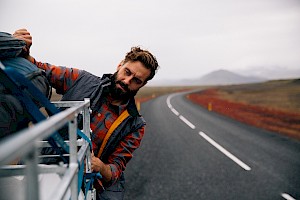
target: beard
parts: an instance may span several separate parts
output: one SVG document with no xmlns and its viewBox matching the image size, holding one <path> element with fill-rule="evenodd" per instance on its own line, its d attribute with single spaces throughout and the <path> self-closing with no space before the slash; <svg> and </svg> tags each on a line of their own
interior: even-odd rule
<svg viewBox="0 0 300 200">
<path fill-rule="evenodd" d="M 135 96 L 138 91 L 139 90 L 130 90 L 127 84 L 126 84 L 120 80 L 117 80 L 117 77 L 118 71 L 111 76 L 111 80 L 110 93 L 112 98 L 116 100 L 119 100 L 126 101 Z M 117 84 L 119 84 L 125 91 L 117 87 Z"/>
</svg>

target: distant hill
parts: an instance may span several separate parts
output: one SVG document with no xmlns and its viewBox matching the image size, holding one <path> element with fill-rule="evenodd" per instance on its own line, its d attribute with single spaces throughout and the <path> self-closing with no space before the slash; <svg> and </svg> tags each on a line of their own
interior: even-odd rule
<svg viewBox="0 0 300 200">
<path fill-rule="evenodd" d="M 237 84 L 252 83 L 263 82 L 267 80 L 262 78 L 251 76 L 246 76 L 235 73 L 227 70 L 224 70 L 220 69 L 222 70 L 217 70 L 207 74 L 199 78 L 195 79 L 191 79 L 177 80 L 178 81 L 172 80 L 158 81 L 150 85 L 162 85 L 162 86 L 166 85 L 170 86 L 174 86 L 179 85 L 177 86 L 188 85 L 192 86 L 197 85 L 226 85 Z"/>
<path fill-rule="evenodd" d="M 198 85 L 223 85 L 236 84 L 251 83 L 262 82 L 266 80 L 261 78 L 250 76 L 246 76 L 240 75 L 236 73 L 225 70 L 218 70 L 210 73 L 201 77 L 200 79 L 193 80 L 192 83 Z"/>
</svg>

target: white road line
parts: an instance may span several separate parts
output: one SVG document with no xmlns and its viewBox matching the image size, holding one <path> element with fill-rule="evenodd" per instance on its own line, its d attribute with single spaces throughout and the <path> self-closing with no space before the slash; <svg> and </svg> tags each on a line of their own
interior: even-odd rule
<svg viewBox="0 0 300 200">
<path fill-rule="evenodd" d="M 224 154 L 229 158 L 239 165 L 241 167 L 247 171 L 251 170 L 251 168 L 240 160 L 225 149 L 217 143 L 203 132 L 199 132 L 200 137 L 201 136 L 211 144 Z"/>
<path fill-rule="evenodd" d="M 170 100 L 174 95 L 175 94 L 171 95 L 168 96 L 166 101 L 169 108 L 170 108 L 171 110 L 172 106 L 170 102 Z"/>
<path fill-rule="evenodd" d="M 179 112 L 173 108 L 170 108 L 173 113 L 177 116 L 179 116 Z"/>
<path fill-rule="evenodd" d="M 287 200 L 297 200 L 291 196 L 290 195 L 286 193 L 282 193 L 281 196 Z"/>
<path fill-rule="evenodd" d="M 174 109 L 170 102 L 170 99 L 175 95 L 169 95 L 166 102 L 167 102 L 167 104 L 171 111 L 177 116 L 179 116 L 180 119 L 192 129 L 195 129 L 196 128 L 195 125 L 194 125 L 190 122 L 184 117 L 181 115 L 180 114 L 176 109 Z"/>
<path fill-rule="evenodd" d="M 181 115 L 178 117 L 191 128 L 194 129 L 196 128 L 194 125 Z"/>
<path fill-rule="evenodd" d="M 224 154 L 229 158 L 239 165 L 241 167 L 247 171 L 251 170 L 251 168 L 240 160 L 225 149 L 217 143 L 204 133 L 203 132 L 199 132 L 200 136 L 201 136 L 214 146 L 220 151 Z M 194 124 L 193 124 L 184 117 L 176 110 L 173 107 L 170 102 L 170 100 L 173 96 L 174 95 L 169 95 L 167 99 L 167 104 L 168 106 L 171 110 L 177 117 L 178 115 L 180 119 L 192 129 L 194 129 L 196 128 Z"/>
</svg>

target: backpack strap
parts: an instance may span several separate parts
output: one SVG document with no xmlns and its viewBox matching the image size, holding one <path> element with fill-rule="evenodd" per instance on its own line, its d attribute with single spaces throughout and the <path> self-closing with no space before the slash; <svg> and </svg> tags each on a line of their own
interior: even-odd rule
<svg viewBox="0 0 300 200">
<path fill-rule="evenodd" d="M 120 116 L 116 119 L 109 129 L 101 145 L 100 149 L 98 153 L 98 157 L 99 159 L 101 155 L 108 141 L 108 140 L 115 129 L 129 116 L 129 114 L 127 110 L 126 108 L 126 110 L 122 112 Z"/>
</svg>

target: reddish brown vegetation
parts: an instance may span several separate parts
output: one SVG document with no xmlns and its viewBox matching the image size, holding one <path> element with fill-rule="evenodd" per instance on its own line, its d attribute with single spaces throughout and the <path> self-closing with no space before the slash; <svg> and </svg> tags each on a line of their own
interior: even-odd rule
<svg viewBox="0 0 300 200">
<path fill-rule="evenodd" d="M 193 93 L 187 96 L 190 100 L 206 108 L 207 108 L 210 103 L 213 111 L 223 114 L 241 122 L 245 123 L 272 131 L 287 135 L 296 139 L 300 139 L 300 114 L 281 110 L 273 108 L 268 108 L 261 106 L 254 105 L 233 101 L 228 100 L 221 97 L 217 89 L 210 89 L 197 93 Z"/>
</svg>

